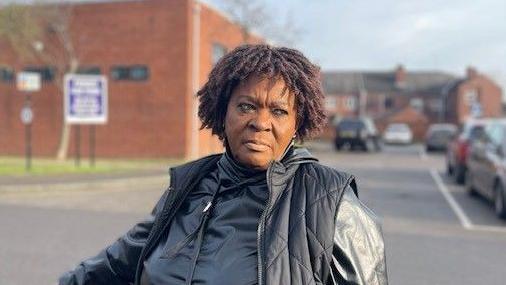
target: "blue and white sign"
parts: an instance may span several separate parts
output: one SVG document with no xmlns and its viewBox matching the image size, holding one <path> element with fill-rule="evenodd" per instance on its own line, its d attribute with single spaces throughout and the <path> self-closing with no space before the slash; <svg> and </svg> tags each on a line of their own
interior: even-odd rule
<svg viewBox="0 0 506 285">
<path fill-rule="evenodd" d="M 66 74 L 64 80 L 64 103 L 65 121 L 70 124 L 104 124 L 107 122 L 108 114 L 108 95 L 107 80 L 105 76 L 97 75 L 88 75 Z"/>
</svg>

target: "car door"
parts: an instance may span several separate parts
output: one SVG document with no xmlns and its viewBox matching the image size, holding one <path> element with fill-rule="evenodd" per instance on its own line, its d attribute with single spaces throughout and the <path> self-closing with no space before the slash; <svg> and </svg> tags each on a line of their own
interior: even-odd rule
<svg viewBox="0 0 506 285">
<path fill-rule="evenodd" d="M 490 198 L 493 197 L 493 189 L 498 167 L 500 165 L 502 157 L 502 144 L 504 133 L 503 126 L 500 124 L 493 124 L 489 132 L 489 139 L 486 146 L 485 157 L 483 163 L 483 194 Z"/>
<path fill-rule="evenodd" d="M 475 187 L 479 192 L 483 192 L 486 186 L 486 179 L 484 179 L 484 175 L 486 167 L 486 153 L 488 145 L 490 141 L 490 128 L 487 128 L 485 132 L 480 137 L 473 141 L 468 164 L 473 183 Z"/>
</svg>

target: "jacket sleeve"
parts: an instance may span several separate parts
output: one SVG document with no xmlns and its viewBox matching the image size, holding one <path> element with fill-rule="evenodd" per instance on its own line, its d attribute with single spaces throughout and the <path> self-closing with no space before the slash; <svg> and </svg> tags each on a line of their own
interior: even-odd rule
<svg viewBox="0 0 506 285">
<path fill-rule="evenodd" d="M 167 196 L 169 189 L 163 195 L 148 217 L 144 220 L 138 223 L 125 234 L 112 244 L 103 250 L 97 255 L 83 261 L 73 270 L 62 275 L 59 279 L 59 285 L 120 285 L 130 284 L 135 279 L 135 272 L 139 257 L 151 230 L 155 217 L 159 211 L 161 211 Z"/>
<path fill-rule="evenodd" d="M 346 284 L 347 285 L 386 285 L 388 284 L 383 237 L 380 224 L 375 214 L 360 201 L 354 192 L 352 187 L 348 185 L 342 195 L 336 217 L 330 276 L 327 284 L 340 285 Z"/>
</svg>

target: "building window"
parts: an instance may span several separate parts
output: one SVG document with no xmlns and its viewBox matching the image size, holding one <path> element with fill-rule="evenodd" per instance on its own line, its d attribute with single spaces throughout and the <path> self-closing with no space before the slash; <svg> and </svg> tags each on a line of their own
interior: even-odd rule
<svg viewBox="0 0 506 285">
<path fill-rule="evenodd" d="M 442 112 L 443 110 L 443 103 L 441 99 L 431 99 L 428 103 L 428 105 L 429 109 L 433 112 Z"/>
<path fill-rule="evenodd" d="M 101 74 L 101 70 L 100 67 L 96 66 L 82 66 L 77 69 L 76 74 L 91 75 L 99 75 Z"/>
<path fill-rule="evenodd" d="M 5 82 L 13 82 L 15 78 L 14 70 L 12 68 L 6 67 L 0 67 L 0 81 Z"/>
<path fill-rule="evenodd" d="M 476 89 L 472 89 L 467 91 L 464 93 L 464 100 L 466 104 L 466 105 L 470 106 L 474 104 L 474 103 L 478 101 L 478 93 Z"/>
<path fill-rule="evenodd" d="M 393 98 L 386 98 L 384 102 L 385 108 L 386 109 L 388 110 L 394 108 L 395 106 L 395 102 Z"/>
<path fill-rule="evenodd" d="M 227 49 L 226 47 L 222 45 L 217 43 L 213 43 L 212 48 L 212 65 L 215 66 L 218 61 L 227 53 Z"/>
<path fill-rule="evenodd" d="M 56 70 L 54 67 L 48 66 L 31 66 L 24 68 L 25 73 L 26 72 L 30 72 L 39 73 L 41 78 L 41 81 L 45 81 L 48 82 L 53 80 L 55 76 Z"/>
<path fill-rule="evenodd" d="M 336 108 L 337 102 L 336 97 L 334 96 L 326 96 L 325 99 L 325 109 L 328 110 L 334 110 Z"/>
<path fill-rule="evenodd" d="M 143 65 L 133 65 L 131 66 L 116 66 L 112 67 L 111 72 L 111 77 L 115 80 L 123 80 L 142 81 L 147 80 L 149 77 L 149 70 L 147 66 Z"/>
<path fill-rule="evenodd" d="M 419 112 L 423 112 L 424 106 L 424 101 L 420 98 L 411 98 L 410 101 L 410 106 L 412 107 Z"/>
<path fill-rule="evenodd" d="M 357 102 L 356 97 L 349 96 L 351 97 L 346 97 L 344 101 L 344 105 L 346 109 L 352 111 L 356 110 L 356 108 Z"/>
</svg>

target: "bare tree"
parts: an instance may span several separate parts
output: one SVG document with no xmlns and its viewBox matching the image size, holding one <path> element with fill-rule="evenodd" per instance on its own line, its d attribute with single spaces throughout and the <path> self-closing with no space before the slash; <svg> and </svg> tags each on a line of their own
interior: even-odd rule
<svg viewBox="0 0 506 285">
<path fill-rule="evenodd" d="M 71 27 L 73 12 L 73 5 L 68 3 L 50 4 L 35 3 L 30 5 L 25 5 L 11 4 L 0 8 L 0 40 L 5 40 L 12 48 L 19 57 L 23 59 L 36 59 L 44 64 L 55 68 L 55 84 L 58 89 L 61 96 L 63 96 L 63 78 L 66 73 L 73 73 L 78 70 L 80 62 L 80 58 L 75 48 Z M 70 133 L 70 126 L 62 120 L 59 144 L 56 156 L 58 159 L 63 160 L 67 158 Z"/>
<path fill-rule="evenodd" d="M 278 15 L 275 17 L 272 15 L 264 1 L 260 0 L 220 0 L 220 5 L 229 16 L 234 23 L 241 27 L 243 42 L 248 42 L 252 33 L 257 33 L 263 35 L 272 42 L 289 46 L 293 46 L 297 38 L 301 36 L 302 32 L 301 28 L 293 21 L 292 14 L 288 9 L 284 15 L 281 15 L 278 10 Z"/>
</svg>

